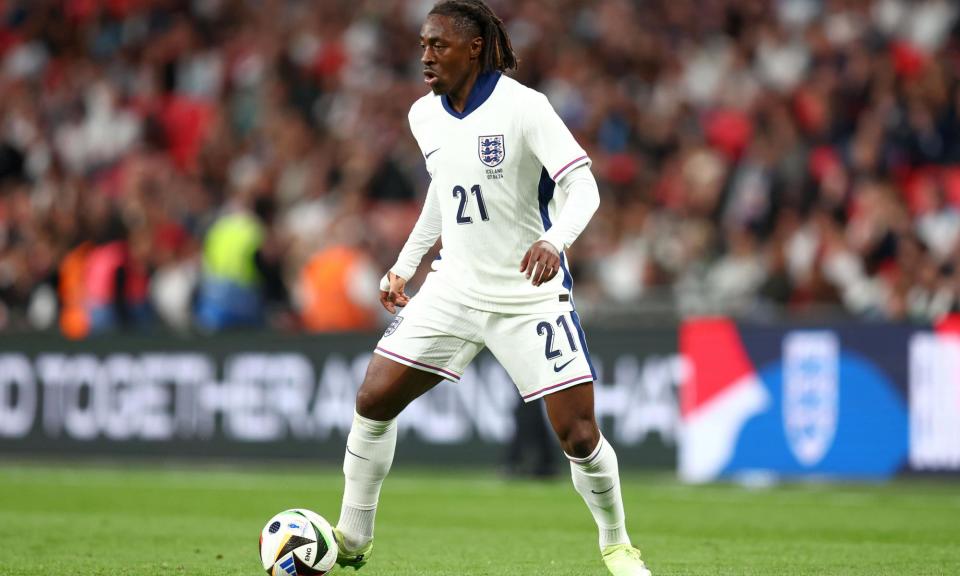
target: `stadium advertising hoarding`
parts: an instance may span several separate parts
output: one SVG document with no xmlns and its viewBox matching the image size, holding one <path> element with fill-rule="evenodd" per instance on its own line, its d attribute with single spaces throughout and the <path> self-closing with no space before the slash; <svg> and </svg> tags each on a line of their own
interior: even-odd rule
<svg viewBox="0 0 960 576">
<path fill-rule="evenodd" d="M 680 330 L 680 347 L 689 367 L 681 389 L 682 426 L 678 468 L 683 479 L 696 482 L 753 474 L 867 478 L 887 478 L 899 472 L 960 472 L 960 332 L 951 321 L 932 329 L 906 325 L 866 324 L 799 328 L 740 325 L 726 319 L 701 319 L 685 323 Z"/>
<path fill-rule="evenodd" d="M 355 394 L 361 382 L 377 335 L 355 335 L 284 337 L 265 334 L 232 334 L 196 339 L 137 336 L 70 342 L 48 336 L 7 336 L 0 339 L 0 454 L 61 455 L 260 458 L 287 457 L 339 463 L 352 418 Z M 605 434 L 617 444 L 621 462 L 627 466 L 674 467 L 679 414 L 677 395 L 683 366 L 676 352 L 676 330 L 652 329 L 623 332 L 590 331 L 590 345 L 599 375 L 595 404 Z M 401 416 L 398 462 L 500 462 L 515 430 L 514 409 L 520 398 L 505 372 L 491 356 L 484 354 L 474 361 L 459 384 L 444 383 L 411 405 Z"/>
</svg>

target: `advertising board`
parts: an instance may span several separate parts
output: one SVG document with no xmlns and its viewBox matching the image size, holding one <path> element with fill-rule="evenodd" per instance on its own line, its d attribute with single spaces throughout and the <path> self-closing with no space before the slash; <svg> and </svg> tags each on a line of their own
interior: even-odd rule
<svg viewBox="0 0 960 576">
<path fill-rule="evenodd" d="M 250 333 L 184 340 L 167 336 L 131 336 L 71 342 L 50 336 L 35 335 L 0 338 L 0 453 L 60 456 L 118 456 L 229 458 L 304 458 L 321 462 L 339 463 L 352 419 L 354 400 L 378 335 L 290 336 Z M 676 352 L 676 331 L 668 328 L 622 332 L 591 331 L 589 344 L 599 373 L 595 390 L 597 412 L 606 436 L 616 444 L 623 465 L 674 467 L 679 416 L 677 396 L 683 366 Z M 445 382 L 412 404 L 400 417 L 399 462 L 497 463 L 515 432 L 514 409 L 520 398 L 506 373 L 489 354 L 476 358 L 458 385 Z"/>
<path fill-rule="evenodd" d="M 793 327 L 742 325 L 723 318 L 691 319 L 680 328 L 680 347 L 688 368 L 681 392 L 682 418 L 679 469 L 682 479 L 695 482 L 755 474 L 797 477 L 887 478 L 900 472 L 960 471 L 960 336 L 948 330 L 896 324 L 858 324 Z"/>
</svg>

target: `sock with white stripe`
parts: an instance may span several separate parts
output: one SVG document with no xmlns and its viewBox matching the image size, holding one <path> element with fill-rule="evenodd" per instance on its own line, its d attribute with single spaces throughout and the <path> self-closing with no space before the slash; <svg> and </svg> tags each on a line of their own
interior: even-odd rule
<svg viewBox="0 0 960 576">
<path fill-rule="evenodd" d="M 599 531 L 599 543 L 601 549 L 614 544 L 631 544 L 625 526 L 625 516 L 621 493 L 618 469 L 618 461 L 612 446 L 601 436 L 597 446 L 591 455 L 585 458 L 577 458 L 567 455 L 570 462 L 574 487 L 584 500 L 593 515 Z"/>
<path fill-rule="evenodd" d="M 345 547 L 349 550 L 358 550 L 373 538 L 374 522 L 381 486 L 390 469 L 393 460 L 397 436 L 396 419 L 384 422 L 368 419 L 355 413 L 351 429 L 347 439 L 346 451 L 343 468 L 345 477 L 345 484 L 341 512 L 337 527 L 343 536 Z"/>
</svg>

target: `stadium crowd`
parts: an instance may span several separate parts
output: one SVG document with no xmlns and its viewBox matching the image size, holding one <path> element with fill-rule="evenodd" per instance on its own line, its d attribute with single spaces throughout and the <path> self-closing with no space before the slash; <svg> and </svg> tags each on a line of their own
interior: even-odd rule
<svg viewBox="0 0 960 576">
<path fill-rule="evenodd" d="M 0 15 L 0 328 L 60 329 L 71 338 L 126 327 L 209 331 L 251 325 L 322 331 L 377 327 L 386 319 L 377 302 L 377 280 L 392 263 L 419 212 L 428 179 L 405 117 L 410 104 L 426 91 L 420 76 L 418 29 L 434 0 L 2 0 Z M 624 312 L 657 300 L 679 315 L 722 312 L 748 317 L 806 313 L 826 307 L 864 318 L 928 321 L 957 308 L 960 297 L 960 38 L 957 6 L 948 0 L 487 0 L 506 21 L 521 62 L 516 78 L 544 92 L 590 154 L 603 196 L 601 209 L 572 251 L 578 306 Z"/>
</svg>

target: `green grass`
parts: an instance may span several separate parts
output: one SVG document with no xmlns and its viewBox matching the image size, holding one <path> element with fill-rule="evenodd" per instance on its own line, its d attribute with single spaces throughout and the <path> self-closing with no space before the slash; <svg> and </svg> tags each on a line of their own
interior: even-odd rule
<svg viewBox="0 0 960 576">
<path fill-rule="evenodd" d="M 338 470 L 232 470 L 0 465 L 0 576 L 49 574 L 94 576 L 211 575 L 261 575 L 255 544 L 263 523 L 275 512 L 291 507 L 308 507 L 336 520 L 342 479 Z M 686 574 L 707 575 L 909 575 L 960 574 L 960 483 L 904 481 L 889 485 L 797 485 L 758 490 L 726 485 L 685 487 L 666 476 L 624 476 L 623 483 L 630 532 L 657 576 Z M 548 483 L 502 481 L 489 472 L 433 472 L 398 469 L 388 478 L 381 501 L 375 553 L 362 576 L 453 575 L 605 575 L 597 550 L 595 530 L 587 511 L 565 477 Z"/>
</svg>

